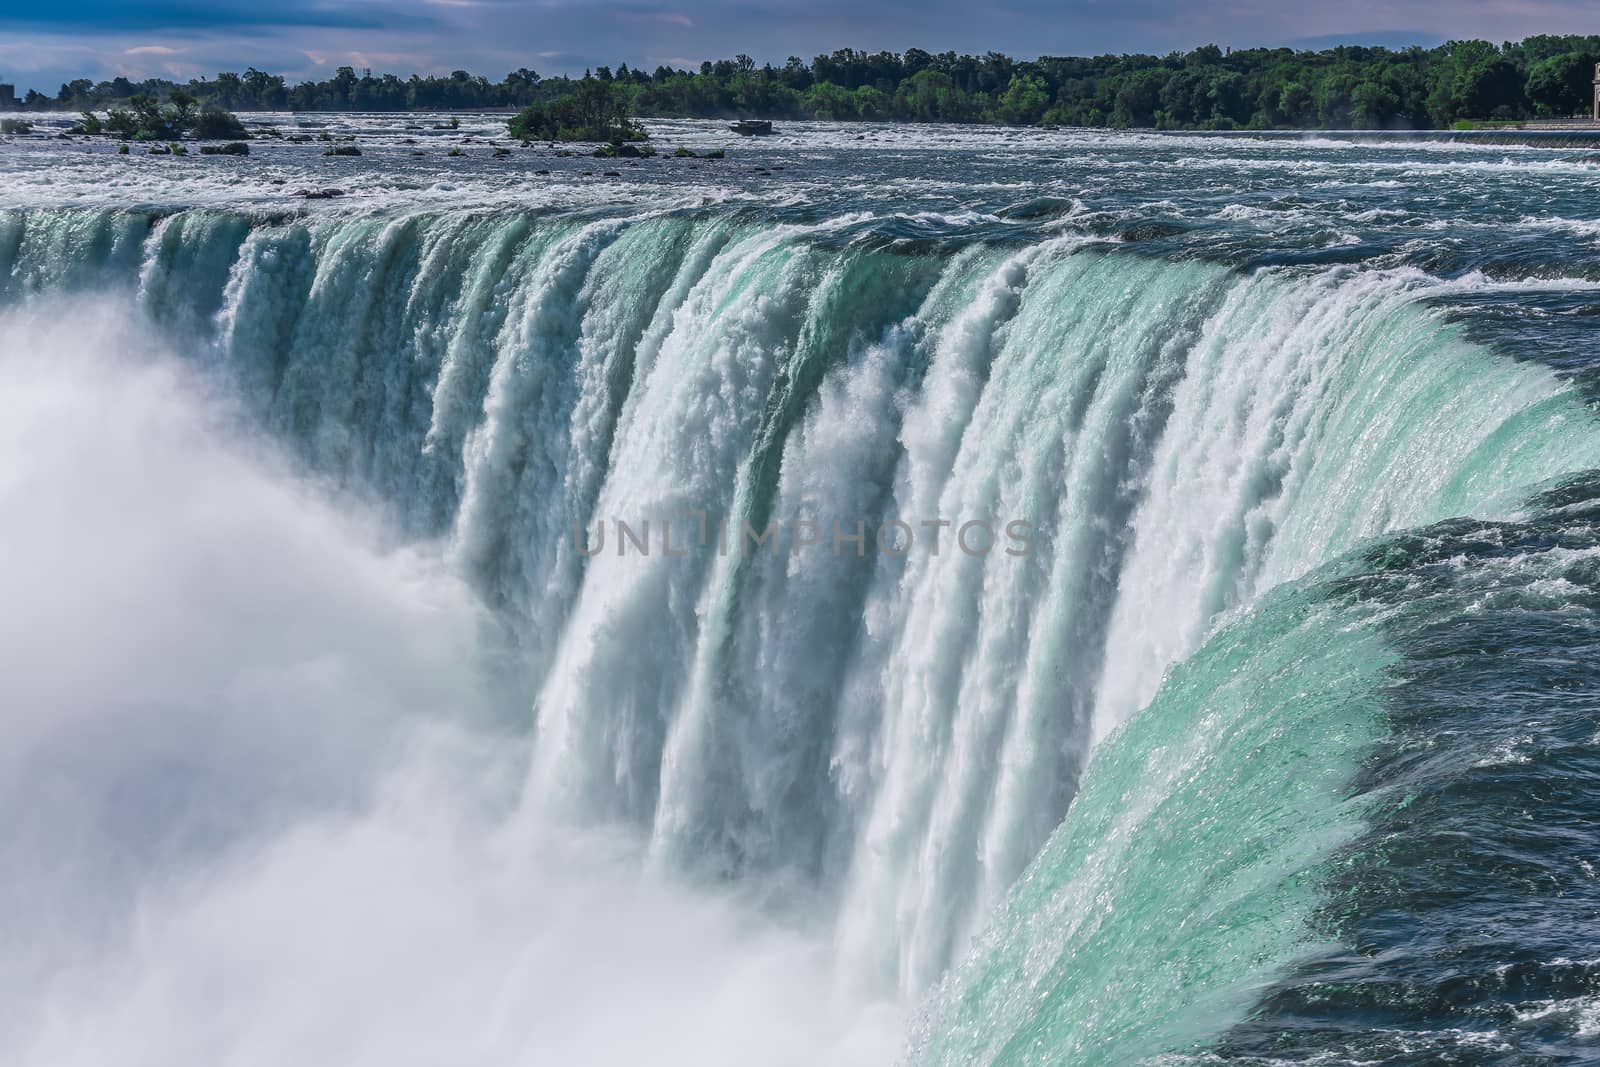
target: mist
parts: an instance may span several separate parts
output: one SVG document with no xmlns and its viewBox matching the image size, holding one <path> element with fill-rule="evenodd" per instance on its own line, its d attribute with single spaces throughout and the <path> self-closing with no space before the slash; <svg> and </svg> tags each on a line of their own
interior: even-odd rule
<svg viewBox="0 0 1600 1067">
<path fill-rule="evenodd" d="M 682 886 L 646 869 L 638 842 L 622 830 L 549 825 L 523 811 L 533 714 L 500 629 L 430 546 L 401 544 L 372 511 L 309 480 L 252 431 L 216 384 L 133 326 L 134 310 L 111 299 L 97 309 L 40 303 L 0 318 L 0 621 L 0 998 L 0 1059 L 16 1065 L 475 1065 L 570 1063 L 881 1063 L 894 1059 L 901 1022 L 894 1006 L 857 1003 L 836 989 L 827 937 L 770 916 L 733 891 Z"/>
</svg>

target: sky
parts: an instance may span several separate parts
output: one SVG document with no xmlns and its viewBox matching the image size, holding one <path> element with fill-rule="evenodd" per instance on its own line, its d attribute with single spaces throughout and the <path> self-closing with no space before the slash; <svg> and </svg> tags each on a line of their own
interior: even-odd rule
<svg viewBox="0 0 1600 1067">
<path fill-rule="evenodd" d="M 741 53 L 775 63 L 841 48 L 982 52 L 994 49 L 1021 58 L 1139 51 L 1159 53 L 1201 45 L 1323 47 L 1339 43 L 1431 46 L 1453 36 L 1513 40 L 1537 33 L 1600 33 L 1600 7 L 1591 0 L 1354 0 L 1308 5 L 1262 0 L 750 0 L 108 0 L 0 0 L 0 80 L 52 94 L 68 79 L 160 76 L 181 79 L 253 67 L 299 80 L 326 76 L 341 64 L 404 75 L 465 69 L 497 80 L 510 70 L 528 66 L 543 74 L 577 74 L 596 65 L 688 66 Z"/>
</svg>

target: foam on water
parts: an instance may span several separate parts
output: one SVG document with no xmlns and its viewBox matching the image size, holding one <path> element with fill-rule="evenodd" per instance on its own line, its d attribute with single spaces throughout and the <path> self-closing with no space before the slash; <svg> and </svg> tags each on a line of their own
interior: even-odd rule
<svg viewBox="0 0 1600 1067">
<path fill-rule="evenodd" d="M 914 1052 L 930 1062 L 1112 1062 L 1204 1045 L 1305 956 L 1328 857 L 1361 834 L 1366 812 L 1340 793 L 1385 729 L 1379 694 L 1390 615 L 1329 607 L 1317 570 L 1377 536 L 1462 515 L 1512 517 L 1533 484 L 1600 465 L 1600 435 L 1575 390 L 1546 368 L 1494 354 L 1451 319 L 1461 300 L 1581 300 L 1594 288 L 1582 271 L 1425 273 L 1383 244 L 1412 216 L 1352 200 L 1230 203 L 1165 184 L 1222 144 L 1242 185 L 1286 161 L 1383 177 L 1418 165 L 1394 148 L 934 129 L 930 142 L 1002 156 L 961 179 L 912 178 L 919 150 L 900 131 L 864 129 L 889 174 L 859 198 L 839 176 L 867 165 L 824 144 L 838 128 L 801 126 L 759 151 L 815 172 L 782 179 L 794 205 L 743 175 L 713 196 L 686 170 L 603 184 L 567 172 L 530 194 L 525 174 L 470 161 L 444 191 L 434 162 L 344 166 L 277 145 L 248 161 L 259 184 L 223 189 L 198 158 L 152 178 L 153 201 L 197 195 L 182 211 L 71 207 L 75 162 L 37 207 L 0 216 L 8 370 L 52 399 L 17 389 L 8 432 L 108 453 L 96 425 L 151 465 L 130 500 L 165 575 L 183 558 L 218 560 L 218 589 L 179 584 L 168 600 L 186 620 L 264 612 L 249 633 L 215 638 L 219 723 L 250 715 L 235 689 L 349 730 L 352 748 L 307 742 L 351 774 L 305 770 L 311 789 L 284 814 L 245 811 L 193 859 L 158 852 L 119 885 L 150 898 L 146 943 L 122 905 L 83 904 L 110 942 L 44 938 L 24 956 L 17 983 L 53 981 L 14 1040 L 38 1062 L 106 1062 L 87 1017 L 144 1061 L 426 1062 L 429 1049 L 466 1048 L 468 1062 L 679 1054 L 708 1063 L 793 1047 L 797 1060 L 882 1056 L 902 1012 L 945 983 Z M 75 487 L 15 529 L 17 560 L 103 554 L 115 528 Z M 290 607 L 314 617 L 331 680 L 311 698 L 255 663 L 257 634 L 291 628 Z M 572 998 L 618 981 L 636 956 L 643 974 L 625 1008 L 652 1020 L 648 1045 L 609 1033 Z M 267 1009 L 180 1033 L 214 972 L 246 982 Z M 263 530 L 247 558 L 178 520 L 210 499 Z M 435 1021 L 358 1038 L 382 999 L 444 1005 Z M 271 177 L 350 182 L 351 198 L 288 211 Z M 269 597 L 264 587 L 322 553 L 310 575 L 353 573 L 369 584 Z M 80 353 L 149 330 L 177 357 L 101 364 Z M 336 967 L 311 917 L 324 909 L 359 930 L 362 961 Z M 1028 551 L 962 551 L 960 526 L 1026 524 Z M 150 790 L 163 760 L 211 761 L 181 727 L 155 758 L 116 772 Z M 738 551 L 745 530 L 821 528 L 819 544 Z M 1286 263 L 1258 244 L 1275 216 L 1307 228 Z M 1375 263 L 1307 260 L 1355 226 Z M 1102 156 L 1035 183 L 1025 170 L 1070 145 Z M 658 1004 L 693 931 L 714 946 Z M 28 693 L 63 686 L 59 656 L 17 676 Z M 121 977 L 135 992 L 103 1018 L 80 1009 Z M 915 534 L 910 552 L 880 551 L 873 532 L 895 519 Z M 319 999 L 287 991 L 292 975 L 334 966 Z M 1090 188 L 1142 159 L 1137 196 Z M 21 465 L 20 502 L 69 467 Z M 399 664 L 345 719 L 346 681 L 378 675 Z M 93 534 L 80 553 L 45 549 L 61 524 Z M 217 933 L 237 913 L 263 915 L 263 939 Z M 357 907 L 386 878 L 406 883 L 389 910 Z M 159 583 L 127 593 L 112 618 L 160 601 Z M 609 933 L 601 910 L 639 901 L 642 916 Z M 137 661 L 183 676 L 173 641 Z M 647 532 L 652 553 L 623 551 L 617 521 Z M 64 307 L 109 307 L 80 338 Z M 0 172 L 20 190 L 38 176 L 28 157 Z M 170 819 L 154 804 L 128 817 L 163 833 Z M 735 551 L 692 536 L 727 526 Z M 59 381 L 34 352 L 66 352 Z M 923 522 L 949 522 L 934 554 Z M 104 835 L 109 800 L 83 816 Z M 68 624 L 40 631 L 70 650 Z M 823 1020 L 803 1042 L 793 1019 Z"/>
</svg>

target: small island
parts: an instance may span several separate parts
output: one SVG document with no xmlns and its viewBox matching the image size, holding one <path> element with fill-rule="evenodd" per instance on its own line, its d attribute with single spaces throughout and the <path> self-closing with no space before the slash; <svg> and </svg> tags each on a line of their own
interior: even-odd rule
<svg viewBox="0 0 1600 1067">
<path fill-rule="evenodd" d="M 164 102 L 149 93 L 138 93 L 129 98 L 127 106 L 112 107 L 103 121 L 92 111 L 85 110 L 75 132 L 87 135 L 105 135 L 133 141 L 174 141 L 182 139 L 244 141 L 250 136 L 237 116 L 215 105 L 200 106 L 195 97 L 184 90 L 174 88 Z"/>
<path fill-rule="evenodd" d="M 632 118 L 629 98 L 618 91 L 614 83 L 587 75 L 568 92 L 551 100 L 531 103 L 508 122 L 511 135 L 527 143 L 535 140 L 601 142 L 617 145 L 647 140 L 648 136 L 642 127 Z"/>
</svg>

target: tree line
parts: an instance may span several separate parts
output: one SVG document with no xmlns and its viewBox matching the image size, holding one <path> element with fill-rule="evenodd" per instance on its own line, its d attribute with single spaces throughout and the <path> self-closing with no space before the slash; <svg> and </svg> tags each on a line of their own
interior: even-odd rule
<svg viewBox="0 0 1600 1067">
<path fill-rule="evenodd" d="M 781 66 L 756 64 L 749 56 L 700 64 L 700 69 L 601 67 L 584 74 L 609 85 L 626 112 L 642 116 L 967 122 L 1190 129 L 1356 128 L 1437 128 L 1468 120 L 1557 118 L 1589 113 L 1600 36 L 1538 36 L 1498 45 L 1482 40 L 1452 41 L 1431 49 L 1343 46 L 1314 52 L 1284 48 L 1226 51 L 1210 44 L 1185 53 L 1015 59 L 992 51 L 981 56 L 918 51 L 868 53 L 847 48 L 806 61 L 794 56 Z M 554 104 L 580 91 L 580 80 L 519 69 L 497 82 L 459 70 L 445 76 L 399 78 L 340 67 L 332 78 L 289 86 L 283 77 L 251 69 L 181 84 L 160 80 L 69 81 L 54 98 L 31 91 L 24 102 L 27 108 L 92 110 L 123 106 L 136 95 L 167 101 L 178 91 L 202 105 L 228 110 L 363 111 L 515 109 Z"/>
</svg>

